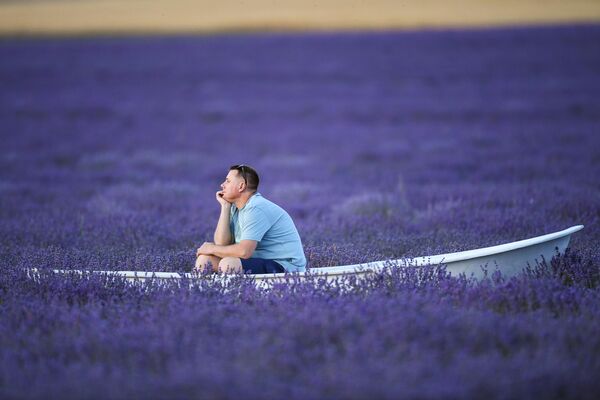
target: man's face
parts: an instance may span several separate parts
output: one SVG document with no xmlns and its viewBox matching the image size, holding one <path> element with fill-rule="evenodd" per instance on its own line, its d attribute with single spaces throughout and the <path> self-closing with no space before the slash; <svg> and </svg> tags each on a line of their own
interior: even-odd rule
<svg viewBox="0 0 600 400">
<path fill-rule="evenodd" d="M 223 198 L 228 201 L 232 202 L 238 198 L 243 191 L 245 187 L 245 182 L 243 178 L 237 170 L 230 170 L 227 175 L 224 181 L 221 185 L 221 188 L 223 192 Z"/>
</svg>

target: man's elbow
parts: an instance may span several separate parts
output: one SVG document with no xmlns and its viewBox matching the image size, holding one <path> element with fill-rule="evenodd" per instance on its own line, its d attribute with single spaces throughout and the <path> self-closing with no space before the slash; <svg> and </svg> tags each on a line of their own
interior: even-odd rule
<svg viewBox="0 0 600 400">
<path fill-rule="evenodd" d="M 240 255 L 240 258 L 245 259 L 247 259 L 251 257 L 253 253 L 253 251 L 249 249 L 243 248 Z"/>
<path fill-rule="evenodd" d="M 253 255 L 255 248 L 255 246 L 251 246 L 243 245 L 244 246 L 240 246 L 240 258 L 244 259 L 248 259 L 249 258 Z"/>
</svg>

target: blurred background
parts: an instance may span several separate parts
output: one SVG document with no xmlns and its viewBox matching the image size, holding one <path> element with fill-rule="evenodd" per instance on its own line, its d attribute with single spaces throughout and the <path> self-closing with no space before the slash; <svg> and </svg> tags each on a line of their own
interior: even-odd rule
<svg viewBox="0 0 600 400">
<path fill-rule="evenodd" d="M 579 22 L 596 21 L 600 19 L 600 1 L 590 0 L 410 0 L 225 0 L 217 1 L 189 0 L 0 0 L 0 34 L 9 35 L 30 34 L 163 33 L 262 30 L 281 30 L 374 29 L 503 25 Z"/>
<path fill-rule="evenodd" d="M 585 223 L 586 231 L 573 242 L 586 249 L 600 237 L 597 176 L 600 172 L 600 74 L 600 1 L 514 0 L 329 1 L 220 1 L 0 0 L 0 241 L 1 259 L 38 265 L 46 260 L 50 249 L 57 249 L 52 266 L 100 269 L 185 270 L 193 265 L 195 247 L 212 237 L 217 215 L 214 194 L 231 164 L 250 164 L 261 173 L 261 193 L 290 212 L 301 234 L 310 263 L 317 267 L 412 255 L 439 254 L 518 240 Z"/>
</svg>

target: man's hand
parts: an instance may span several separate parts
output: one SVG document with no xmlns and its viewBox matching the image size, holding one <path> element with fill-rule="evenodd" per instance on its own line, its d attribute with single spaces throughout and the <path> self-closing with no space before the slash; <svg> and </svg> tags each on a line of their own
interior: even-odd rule
<svg viewBox="0 0 600 400">
<path fill-rule="evenodd" d="M 204 242 L 202 246 L 201 247 L 197 249 L 197 253 L 196 257 L 200 256 L 201 255 L 212 255 L 214 250 L 214 243 L 210 242 Z"/>
<path fill-rule="evenodd" d="M 216 197 L 217 201 L 221 204 L 222 207 L 231 207 L 231 203 L 224 199 L 223 196 L 223 191 L 217 191 L 216 193 Z"/>
</svg>

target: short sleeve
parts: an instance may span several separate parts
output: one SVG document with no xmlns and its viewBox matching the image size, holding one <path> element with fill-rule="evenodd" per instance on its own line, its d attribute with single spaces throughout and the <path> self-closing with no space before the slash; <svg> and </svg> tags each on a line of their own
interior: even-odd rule
<svg viewBox="0 0 600 400">
<path fill-rule="evenodd" d="M 237 217 L 237 215 L 235 215 L 234 207 L 231 207 L 230 214 L 230 225 L 229 223 L 230 230 L 233 240 L 234 243 L 235 241 L 235 221 Z"/>
<path fill-rule="evenodd" d="M 241 236 L 240 240 L 249 240 L 260 241 L 271 226 L 267 217 L 261 209 L 253 208 L 247 211 L 244 216 L 244 220 L 240 221 L 241 229 Z"/>
</svg>

